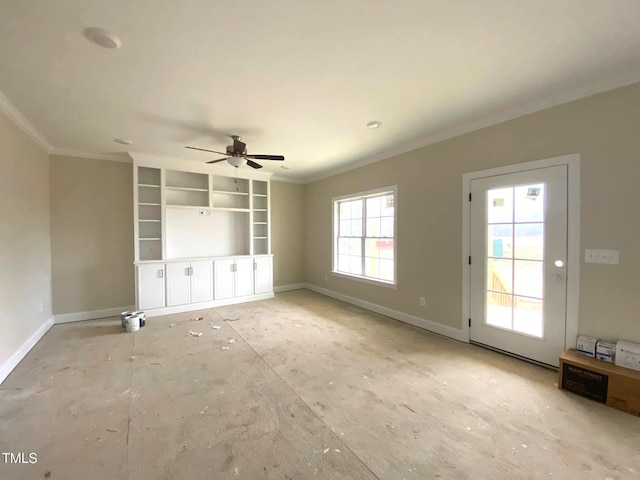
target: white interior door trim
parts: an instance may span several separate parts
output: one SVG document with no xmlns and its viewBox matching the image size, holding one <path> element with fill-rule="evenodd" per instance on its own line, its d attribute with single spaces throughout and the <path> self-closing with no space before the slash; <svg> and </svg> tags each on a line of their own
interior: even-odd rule
<svg viewBox="0 0 640 480">
<path fill-rule="evenodd" d="M 565 349 L 574 347 L 578 331 L 580 280 L 580 201 L 580 154 L 575 153 L 566 155 L 467 173 L 463 173 L 462 204 L 462 316 L 461 328 L 464 341 L 469 342 L 470 336 L 469 320 L 470 316 L 470 268 L 468 262 L 470 251 L 470 224 L 471 220 L 469 196 L 471 189 L 471 181 L 475 179 L 561 165 L 567 165 L 568 173 L 568 214 L 567 237 L 567 301 L 566 312 Z"/>
</svg>

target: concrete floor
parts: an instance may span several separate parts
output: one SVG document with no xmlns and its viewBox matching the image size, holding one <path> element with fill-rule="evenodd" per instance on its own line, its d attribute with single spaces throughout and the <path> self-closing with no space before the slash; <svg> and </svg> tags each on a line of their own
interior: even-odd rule
<svg viewBox="0 0 640 480">
<path fill-rule="evenodd" d="M 276 299 L 192 313 L 153 318 L 136 334 L 124 334 L 117 318 L 54 326 L 0 387 L 0 452 L 37 453 L 37 464 L 0 465 L 0 479 L 308 479 L 549 479 L 637 479 L 640 475 L 640 419 L 557 389 L 554 372 L 480 348 L 450 340 L 302 289 L 277 295 Z M 205 332 L 200 337 L 188 336 L 188 330 Z M 200 314 L 205 321 L 189 321 Z"/>
</svg>

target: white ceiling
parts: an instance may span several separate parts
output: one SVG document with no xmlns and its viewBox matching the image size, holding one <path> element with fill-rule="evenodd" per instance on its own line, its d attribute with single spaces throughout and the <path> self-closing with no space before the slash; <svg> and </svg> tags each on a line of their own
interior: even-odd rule
<svg viewBox="0 0 640 480">
<path fill-rule="evenodd" d="M 472 129 L 614 87 L 640 81 L 640 0 L 323 0 L 238 0 L 231 2 L 199 0 L 0 0 L 0 90 L 55 151 L 107 157 L 130 149 L 202 162 L 217 156 L 184 150 L 186 144 L 223 151 L 230 142 L 224 134 L 241 134 L 251 153 L 282 154 L 291 170 L 280 170 L 280 162 L 262 162 L 267 170 L 294 181 L 304 181 L 413 148 Z M 85 40 L 82 30 L 92 26 L 106 28 L 124 42 L 119 50 L 105 50 Z M 383 127 L 373 131 L 364 126 L 369 120 L 382 120 Z M 133 140 L 132 148 L 113 143 L 115 137 Z"/>
</svg>

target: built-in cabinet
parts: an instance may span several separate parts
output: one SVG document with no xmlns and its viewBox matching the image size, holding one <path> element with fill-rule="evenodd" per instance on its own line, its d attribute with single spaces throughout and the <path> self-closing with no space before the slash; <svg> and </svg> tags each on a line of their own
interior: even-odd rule
<svg viewBox="0 0 640 480">
<path fill-rule="evenodd" d="M 216 169 L 209 165 L 185 166 L 184 162 L 145 155 L 131 154 L 134 159 L 134 218 L 137 295 L 137 308 L 147 311 L 148 315 L 171 313 L 273 296 L 273 262 L 270 250 L 270 190 L 269 175 L 244 169 Z"/>
</svg>

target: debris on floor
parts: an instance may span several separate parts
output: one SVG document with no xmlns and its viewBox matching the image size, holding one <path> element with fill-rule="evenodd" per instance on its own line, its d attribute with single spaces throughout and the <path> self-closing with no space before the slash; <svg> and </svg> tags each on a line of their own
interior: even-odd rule
<svg viewBox="0 0 640 480">
<path fill-rule="evenodd" d="M 239 319 L 239 317 L 235 318 L 224 318 L 223 321 L 238 321 Z"/>
<path fill-rule="evenodd" d="M 174 323 L 171 323 L 169 326 L 169 328 L 172 328 L 178 324 Z"/>
<path fill-rule="evenodd" d="M 229 350 L 229 347 L 227 347 L 223 346 L 222 349 L 223 350 Z"/>
<path fill-rule="evenodd" d="M 117 429 L 107 428 L 106 431 L 109 432 L 113 433 L 117 433 L 118 431 Z"/>
<path fill-rule="evenodd" d="M 323 453 L 325 453 L 325 454 L 329 452 L 330 448 L 328 447 L 325 449 L 324 449 Z"/>
<path fill-rule="evenodd" d="M 204 317 L 202 316 L 201 316 L 194 318 L 190 319 L 190 321 L 200 321 L 204 320 Z"/>
<path fill-rule="evenodd" d="M 188 335 L 195 336 L 195 337 L 199 337 L 203 335 L 203 332 L 197 332 L 190 330 L 189 329 Z"/>
<path fill-rule="evenodd" d="M 231 339 L 229 339 L 228 342 L 229 344 L 233 344 L 237 342 L 237 339 L 233 338 Z"/>
<path fill-rule="evenodd" d="M 217 325 L 212 325 L 212 327 L 211 328 L 215 330 L 217 330 L 221 329 L 221 326 Z"/>
</svg>

